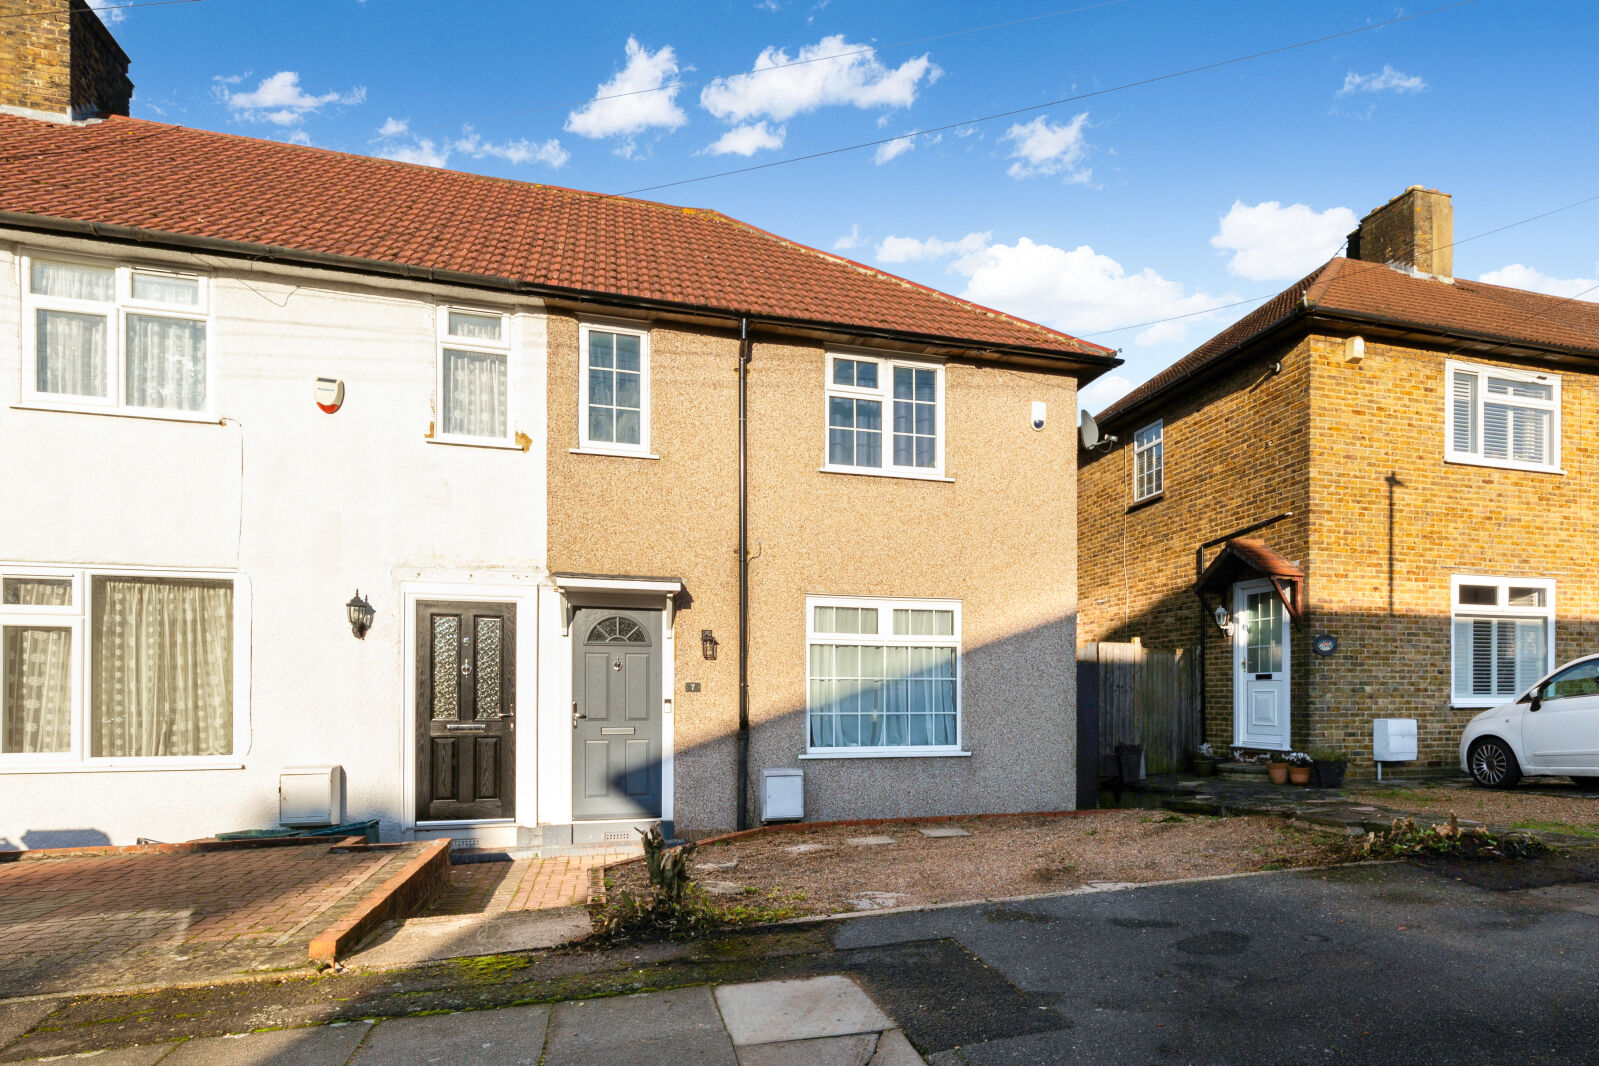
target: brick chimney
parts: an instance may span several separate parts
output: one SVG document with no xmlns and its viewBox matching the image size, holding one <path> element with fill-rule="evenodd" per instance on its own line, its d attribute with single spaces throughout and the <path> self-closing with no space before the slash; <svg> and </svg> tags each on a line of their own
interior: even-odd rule
<svg viewBox="0 0 1599 1066">
<path fill-rule="evenodd" d="M 127 75 L 130 60 L 92 9 L 82 0 L 0 0 L 0 111 L 56 121 L 80 120 L 114 114 L 128 115 L 133 86 Z"/>
<path fill-rule="evenodd" d="M 1446 280 L 1452 278 L 1453 221 L 1450 195 L 1436 190 L 1413 185 L 1403 193 L 1366 215 L 1348 239 L 1348 258 L 1380 263 Z"/>
</svg>

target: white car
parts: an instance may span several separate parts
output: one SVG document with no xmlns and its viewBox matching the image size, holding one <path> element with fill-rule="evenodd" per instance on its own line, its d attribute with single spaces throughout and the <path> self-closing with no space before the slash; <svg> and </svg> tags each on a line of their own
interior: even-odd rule
<svg viewBox="0 0 1599 1066">
<path fill-rule="evenodd" d="M 1516 700 L 1478 714 L 1465 728 L 1459 747 L 1460 765 L 1481 787 L 1512 788 L 1524 774 L 1570 776 L 1582 787 L 1599 788 L 1599 653 L 1574 660 L 1545 677 Z"/>
</svg>

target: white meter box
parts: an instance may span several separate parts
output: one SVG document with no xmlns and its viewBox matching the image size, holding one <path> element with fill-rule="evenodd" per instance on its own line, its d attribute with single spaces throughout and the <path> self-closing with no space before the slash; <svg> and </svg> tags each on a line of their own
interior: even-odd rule
<svg viewBox="0 0 1599 1066">
<path fill-rule="evenodd" d="M 280 807 L 280 825 L 292 827 L 309 827 L 330 826 L 338 823 L 341 804 L 341 791 L 342 767 L 335 765 L 286 767 L 280 771 L 279 791 Z"/>
<path fill-rule="evenodd" d="M 1380 762 L 1400 762 L 1413 761 L 1418 758 L 1417 719 L 1373 719 L 1374 760 Z"/>
</svg>

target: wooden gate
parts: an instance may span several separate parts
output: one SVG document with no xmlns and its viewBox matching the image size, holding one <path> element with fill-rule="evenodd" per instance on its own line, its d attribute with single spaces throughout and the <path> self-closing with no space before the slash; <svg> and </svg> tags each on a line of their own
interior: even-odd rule
<svg viewBox="0 0 1599 1066">
<path fill-rule="evenodd" d="M 1137 643 L 1098 642 L 1085 645 L 1077 652 L 1079 676 L 1092 672 L 1092 684 L 1078 684 L 1079 698 L 1093 703 L 1083 708 L 1096 718 L 1100 766 L 1111 766 L 1117 744 L 1140 744 L 1144 748 L 1146 773 L 1178 773 L 1202 739 L 1198 717 L 1199 656 L 1191 648 L 1172 651 L 1149 650 Z"/>
</svg>

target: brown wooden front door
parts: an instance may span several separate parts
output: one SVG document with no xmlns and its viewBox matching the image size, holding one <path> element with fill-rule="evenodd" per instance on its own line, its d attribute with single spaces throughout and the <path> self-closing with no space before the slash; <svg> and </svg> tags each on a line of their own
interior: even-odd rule
<svg viewBox="0 0 1599 1066">
<path fill-rule="evenodd" d="M 417 820 L 493 819 L 514 817 L 515 715 L 515 605 L 425 601 L 418 605 L 417 688 Z"/>
</svg>

